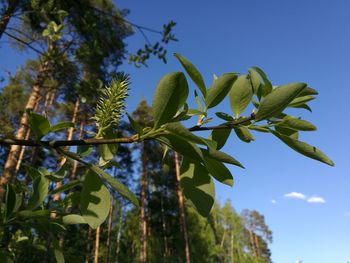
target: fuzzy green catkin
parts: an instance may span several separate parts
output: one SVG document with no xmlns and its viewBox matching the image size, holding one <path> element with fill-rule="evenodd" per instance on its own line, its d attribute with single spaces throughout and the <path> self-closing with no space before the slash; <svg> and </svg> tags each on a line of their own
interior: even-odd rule
<svg viewBox="0 0 350 263">
<path fill-rule="evenodd" d="M 125 109 L 125 100 L 128 95 L 128 87 L 130 83 L 128 75 L 122 74 L 117 79 L 113 79 L 110 85 L 103 88 L 100 92 L 100 96 L 97 102 L 95 116 L 93 117 L 99 130 L 100 136 L 103 131 L 112 126 L 118 124 L 123 113 Z"/>
</svg>

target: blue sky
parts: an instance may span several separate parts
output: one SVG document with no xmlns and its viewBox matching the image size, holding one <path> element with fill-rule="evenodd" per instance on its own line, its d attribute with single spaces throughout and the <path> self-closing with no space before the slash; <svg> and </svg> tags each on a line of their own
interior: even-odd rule
<svg viewBox="0 0 350 263">
<path fill-rule="evenodd" d="M 302 134 L 301 139 L 324 150 L 337 163 L 334 168 L 304 157 L 291 150 L 271 135 L 255 134 L 256 141 L 249 144 L 242 143 L 232 136 L 229 143 L 224 149 L 238 159 L 246 166 L 246 170 L 232 169 L 235 179 L 235 184 L 233 188 L 217 185 L 217 196 L 221 202 L 229 198 L 238 212 L 245 208 L 255 209 L 264 214 L 267 222 L 273 232 L 272 256 L 274 263 L 292 263 L 301 258 L 304 263 L 344 263 L 350 259 L 350 179 L 347 165 L 350 163 L 348 131 L 350 127 L 348 113 L 350 54 L 350 2 L 346 0 L 322 1 L 309 0 L 227 1 L 129 1 L 123 0 L 118 2 L 119 6 L 130 8 L 131 12 L 128 19 L 138 24 L 154 28 L 160 28 L 162 24 L 172 19 L 178 23 L 175 32 L 180 41 L 169 46 L 167 51 L 181 53 L 193 62 L 205 77 L 208 86 L 211 82 L 213 73 L 219 75 L 225 72 L 245 72 L 248 67 L 256 65 L 263 69 L 274 84 L 283 84 L 296 81 L 305 82 L 319 91 L 318 99 L 310 103 L 314 113 L 299 111 L 290 112 L 313 122 L 319 129 L 315 132 Z M 132 111 L 143 96 L 151 103 L 152 94 L 159 79 L 166 73 L 182 69 L 175 59 L 170 56 L 166 65 L 156 60 L 151 61 L 148 68 L 137 69 L 125 64 L 121 69 L 131 74 L 132 81 L 131 95 L 128 101 L 128 110 Z M 23 54 L 21 58 L 17 56 L 3 42 L 0 46 L 0 75 L 4 75 L 5 70 L 14 71 L 30 54 Z M 140 33 L 128 39 L 129 50 L 133 51 L 145 43 Z M 307 202 L 313 197 L 323 198 L 324 203 Z M 227 100 L 219 110 L 229 112 L 229 105 Z"/>
</svg>

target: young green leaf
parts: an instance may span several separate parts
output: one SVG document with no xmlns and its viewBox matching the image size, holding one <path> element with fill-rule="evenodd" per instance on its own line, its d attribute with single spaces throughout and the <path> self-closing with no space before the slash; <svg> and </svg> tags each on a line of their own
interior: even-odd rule
<svg viewBox="0 0 350 263">
<path fill-rule="evenodd" d="M 243 126 L 238 126 L 233 128 L 237 136 L 240 140 L 244 142 L 249 143 L 252 141 L 254 141 L 254 137 L 252 135 L 249 131 L 247 127 Z"/>
<path fill-rule="evenodd" d="M 234 181 L 231 173 L 227 167 L 221 162 L 211 158 L 205 157 L 204 161 L 205 167 L 210 174 L 218 181 L 224 184 L 231 186 L 233 186 Z"/>
<path fill-rule="evenodd" d="M 256 121 L 260 121 L 277 115 L 283 112 L 283 111 L 298 95 L 307 85 L 304 83 L 293 83 L 278 87 L 265 97 L 260 104 L 258 111 L 255 118 Z"/>
<path fill-rule="evenodd" d="M 316 126 L 311 123 L 307 121 L 303 120 L 290 116 L 285 116 L 282 121 L 277 123 L 276 126 L 283 127 L 299 131 L 314 131 L 317 129 Z"/>
<path fill-rule="evenodd" d="M 65 261 L 63 253 L 61 248 L 57 239 L 54 238 L 52 244 L 53 242 L 53 250 L 55 257 L 57 263 L 65 263 Z"/>
<path fill-rule="evenodd" d="M 237 78 L 237 74 L 225 74 L 220 77 L 214 81 L 213 85 L 207 90 L 207 95 L 205 101 L 205 109 L 204 111 L 217 105 L 218 104 L 224 99 L 231 89 L 234 82 Z"/>
<path fill-rule="evenodd" d="M 38 138 L 41 138 L 42 137 L 50 132 L 50 124 L 47 118 L 39 114 L 32 112 L 28 110 L 27 112 L 29 116 L 29 123 L 30 127 L 34 133 Z"/>
<path fill-rule="evenodd" d="M 197 86 L 201 92 L 204 98 L 206 97 L 206 87 L 202 76 L 195 66 L 188 60 L 184 57 L 177 53 L 174 53 L 174 55 L 180 62 L 190 77 Z"/>
<path fill-rule="evenodd" d="M 17 201 L 17 196 L 15 191 L 11 185 L 10 184 L 6 184 L 5 189 L 6 189 L 5 202 L 6 208 L 5 206 L 4 217 L 6 219 L 8 219 L 14 211 Z"/>
<path fill-rule="evenodd" d="M 110 194 L 107 188 L 103 183 L 99 176 L 93 171 L 89 171 L 86 175 L 81 194 L 80 210 L 85 222 L 92 228 L 95 229 L 102 224 L 108 215 L 109 211 L 110 203 Z"/>
<path fill-rule="evenodd" d="M 183 138 L 194 143 L 198 144 L 205 145 L 211 148 L 213 145 L 210 141 L 208 144 L 208 140 L 205 140 L 205 139 L 195 135 L 187 129 L 179 122 L 175 122 L 173 123 L 168 123 L 166 126 L 166 130 L 173 134 Z"/>
<path fill-rule="evenodd" d="M 226 121 L 234 121 L 234 118 L 228 114 L 223 112 L 216 112 L 215 115 L 221 119 L 225 120 Z"/>
<path fill-rule="evenodd" d="M 139 206 L 139 203 L 137 198 L 134 193 L 130 191 L 127 187 L 116 179 L 111 176 L 107 173 L 97 166 L 93 165 L 89 165 L 89 168 L 102 177 L 112 188 L 114 190 L 130 201 L 137 207 Z"/>
<path fill-rule="evenodd" d="M 199 162 L 203 162 L 203 157 L 202 153 L 198 147 L 196 145 L 181 137 L 173 134 L 167 134 L 160 136 L 155 138 L 155 139 L 171 148 L 175 151 L 181 154 Z"/>
<path fill-rule="evenodd" d="M 61 123 L 54 124 L 54 125 L 50 127 L 50 132 L 55 132 L 59 130 L 71 128 L 74 128 L 74 123 L 70 122 L 59 122 Z"/>
<path fill-rule="evenodd" d="M 239 167 L 244 168 L 244 167 L 241 163 L 231 156 L 223 152 L 209 149 L 209 150 L 200 148 L 202 149 L 201 150 L 206 159 L 207 158 L 208 158 L 216 160 L 221 162 L 230 164 L 235 165 Z"/>
<path fill-rule="evenodd" d="M 327 157 L 322 151 L 313 146 L 301 141 L 299 141 L 288 136 L 283 135 L 275 131 L 271 130 L 272 135 L 273 134 L 283 142 L 291 148 L 299 153 L 308 157 L 319 161 L 327 164 L 331 166 L 334 166 L 334 162 Z"/>
<path fill-rule="evenodd" d="M 181 178 L 180 182 L 183 190 L 184 195 L 194 206 L 200 215 L 204 217 L 208 216 L 211 210 L 214 203 L 215 197 L 215 187 L 213 181 L 206 170 L 202 164 L 190 162 L 187 158 L 184 158 L 182 163 L 181 170 Z"/>
<path fill-rule="evenodd" d="M 139 135 L 140 136 L 144 135 L 143 134 L 143 130 L 141 126 L 127 113 L 127 116 L 131 125 L 135 132 L 137 132 Z"/>
<path fill-rule="evenodd" d="M 229 94 L 230 98 L 230 102 L 232 111 L 234 114 L 236 118 L 244 111 L 251 101 L 251 100 L 253 96 L 253 88 L 250 79 L 248 79 L 248 75 L 241 75 L 243 76 L 239 76 L 237 80 L 235 81 Z"/>
<path fill-rule="evenodd" d="M 263 70 L 258 67 L 254 66 L 252 68 L 258 73 L 264 82 L 264 84 L 261 84 L 259 87 L 258 94 L 257 94 L 259 98 L 267 96 L 268 94 L 272 92 L 273 88 L 271 83 L 268 79 L 266 75 L 263 71 Z"/>
<path fill-rule="evenodd" d="M 86 222 L 82 216 L 77 214 L 67 214 L 69 215 L 62 216 L 62 221 L 64 225 L 79 224 L 86 224 Z"/>
<path fill-rule="evenodd" d="M 41 176 L 36 177 L 33 182 L 33 192 L 30 198 L 29 199 L 28 204 L 26 208 L 30 210 L 34 210 L 41 205 L 47 196 L 48 192 L 49 180 L 43 175 L 39 175 Z"/>
<path fill-rule="evenodd" d="M 172 119 L 179 109 L 183 106 L 186 101 L 189 92 L 188 87 L 187 80 L 182 72 L 176 72 L 165 75 L 160 81 L 157 86 L 156 90 L 154 94 L 152 107 L 153 111 L 154 123 L 154 127 L 157 128 Z"/>
<path fill-rule="evenodd" d="M 259 89 L 261 85 L 261 83 L 259 75 L 255 70 L 249 69 L 248 70 L 250 78 L 250 80 L 253 90 L 254 94 L 258 94 Z"/>
<path fill-rule="evenodd" d="M 298 94 L 298 97 L 294 99 L 294 100 L 289 103 L 288 107 L 297 107 L 306 103 L 314 99 L 315 99 L 315 97 L 311 95 L 303 96 L 299 96 Z"/>
<path fill-rule="evenodd" d="M 220 129 L 216 130 L 213 130 L 210 136 L 210 139 L 216 141 L 217 143 L 217 148 L 215 149 L 219 150 L 224 146 L 231 132 L 231 129 Z"/>
</svg>

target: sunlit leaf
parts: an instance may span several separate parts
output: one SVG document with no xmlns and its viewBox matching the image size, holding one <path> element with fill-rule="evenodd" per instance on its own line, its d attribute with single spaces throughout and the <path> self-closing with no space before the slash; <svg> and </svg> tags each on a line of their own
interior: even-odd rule
<svg viewBox="0 0 350 263">
<path fill-rule="evenodd" d="M 239 76 L 237 80 L 235 81 L 229 94 L 230 98 L 230 103 L 232 111 L 236 117 L 237 117 L 244 111 L 251 101 L 253 94 L 253 88 L 251 84 L 251 82 L 247 75 L 241 75 L 243 76 Z"/>
<path fill-rule="evenodd" d="M 188 94 L 188 85 L 185 77 L 182 72 L 176 72 L 165 75 L 160 81 L 157 86 L 156 90 L 154 94 L 152 107 L 153 111 L 154 123 L 154 127 L 157 128 L 172 119 L 179 109 L 183 106 L 186 101 Z"/>
<path fill-rule="evenodd" d="M 177 53 L 174 54 L 174 55 L 180 62 L 190 77 L 199 89 L 201 92 L 204 98 L 206 97 L 206 89 L 204 81 L 202 76 L 195 66 L 188 60 L 184 57 Z"/>
<path fill-rule="evenodd" d="M 278 87 L 265 97 L 260 104 L 258 111 L 256 114 L 255 120 L 258 121 L 266 119 L 277 115 L 281 113 L 296 97 L 307 85 L 304 83 L 293 83 Z"/>
</svg>

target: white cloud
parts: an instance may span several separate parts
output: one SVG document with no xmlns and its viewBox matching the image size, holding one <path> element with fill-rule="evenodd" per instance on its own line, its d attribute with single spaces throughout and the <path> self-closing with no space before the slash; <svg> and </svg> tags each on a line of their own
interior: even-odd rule
<svg viewBox="0 0 350 263">
<path fill-rule="evenodd" d="M 307 202 L 312 203 L 326 203 L 325 199 L 321 197 L 317 196 L 314 196 L 309 198 L 308 197 Z"/>
<path fill-rule="evenodd" d="M 288 198 L 295 199 L 302 199 L 302 200 L 306 199 L 306 196 L 304 194 L 297 192 L 291 192 L 284 195 L 284 196 Z"/>
<path fill-rule="evenodd" d="M 277 201 L 273 199 L 271 201 L 272 204 L 277 204 Z"/>
</svg>

